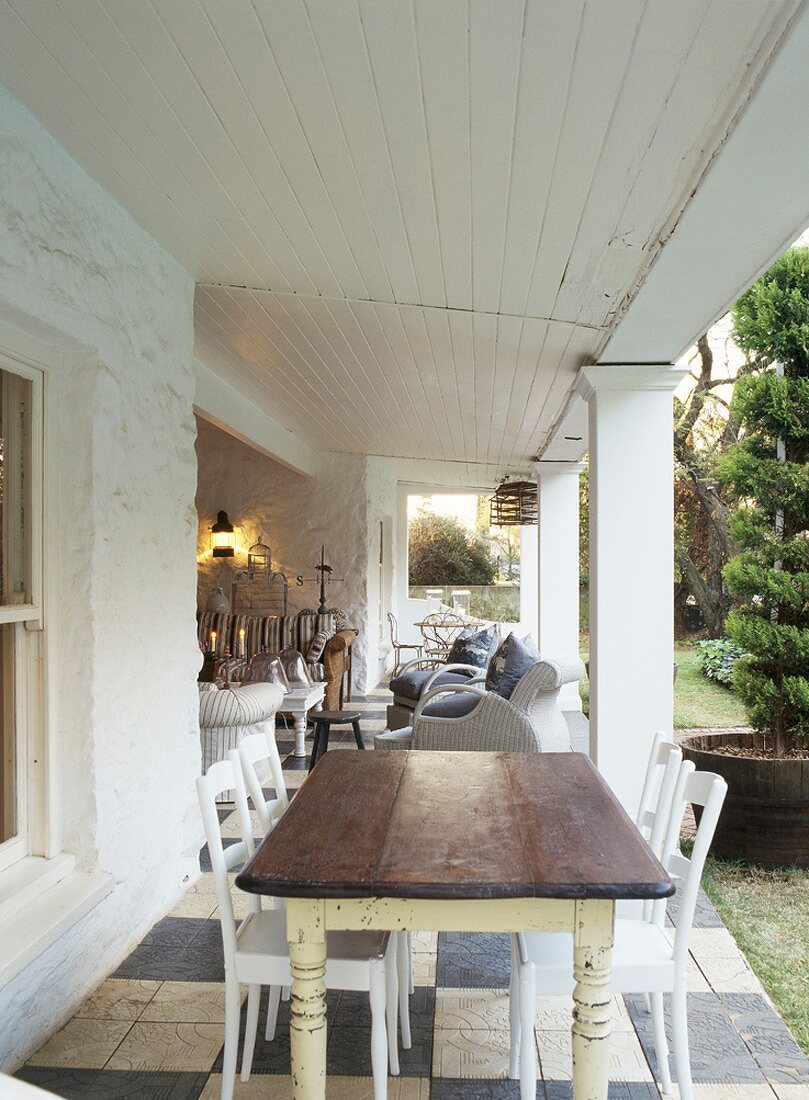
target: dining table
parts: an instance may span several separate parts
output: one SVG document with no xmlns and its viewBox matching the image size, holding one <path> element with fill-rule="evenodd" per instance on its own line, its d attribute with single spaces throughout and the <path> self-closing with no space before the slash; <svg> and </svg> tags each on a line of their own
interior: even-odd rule
<svg viewBox="0 0 809 1100">
<path fill-rule="evenodd" d="M 610 984 L 615 902 L 622 899 L 659 899 L 674 893 L 674 884 L 592 762 L 583 753 L 527 754 L 409 751 L 326 754 L 307 778 L 282 818 L 237 877 L 236 885 L 247 892 L 285 898 L 291 973 L 291 1051 L 293 1100 L 324 1100 L 326 1084 L 326 1009 L 324 981 L 327 931 L 368 929 L 461 932 L 573 932 L 575 984 L 572 1026 L 574 1100 L 607 1100 L 609 1072 Z"/>
</svg>

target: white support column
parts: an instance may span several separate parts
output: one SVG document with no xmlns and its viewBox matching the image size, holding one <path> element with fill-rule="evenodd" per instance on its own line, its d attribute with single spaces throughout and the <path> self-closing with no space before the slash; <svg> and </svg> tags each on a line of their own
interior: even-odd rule
<svg viewBox="0 0 809 1100">
<path fill-rule="evenodd" d="M 579 462 L 540 461 L 534 468 L 538 484 L 538 643 L 541 654 L 550 658 L 576 656 L 579 650 L 579 478 L 583 465 Z M 563 711 L 581 710 L 581 701 L 577 683 L 563 685 L 560 695 L 560 703 Z"/>
<path fill-rule="evenodd" d="M 525 526 L 520 528 L 520 627 L 524 632 L 529 633 L 536 639 L 538 638 L 538 530 L 536 526 Z"/>
<path fill-rule="evenodd" d="M 591 756 L 630 814 L 636 811 L 650 742 L 656 730 L 673 731 L 673 443 L 672 392 L 686 372 L 666 365 L 598 365 L 581 369 L 576 389 L 589 404 L 590 501 L 590 716 Z"/>
</svg>

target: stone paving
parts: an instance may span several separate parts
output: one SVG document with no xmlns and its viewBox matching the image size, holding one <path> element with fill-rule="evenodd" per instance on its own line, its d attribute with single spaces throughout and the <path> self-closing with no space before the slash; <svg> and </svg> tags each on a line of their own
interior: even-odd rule
<svg viewBox="0 0 809 1100">
<path fill-rule="evenodd" d="M 219 1100 L 224 1014 L 223 957 L 212 874 L 203 848 L 200 880 L 79 1009 L 73 1018 L 32 1057 L 18 1075 L 65 1098 L 141 1097 L 156 1100 Z M 414 968 L 416 991 L 411 1000 L 413 1048 L 401 1053 L 402 1075 L 389 1084 L 389 1100 L 514 1100 L 520 1095 L 517 1083 L 506 1080 L 508 1038 L 506 985 L 509 959 L 507 936 L 451 934 L 415 936 Z M 809 1100 L 809 1063 L 776 1012 L 707 897 L 702 894 L 692 941 L 689 977 L 689 1023 L 696 1100 Z M 328 1100 L 371 1100 L 369 1012 L 364 994 L 329 994 Z M 640 996 L 614 998 L 610 1100 L 657 1100 L 651 1023 Z M 571 1097 L 570 1004 L 566 998 L 537 999 L 538 1100 L 567 1100 Z M 283 1005 L 276 1040 L 264 1043 L 261 1019 L 251 1082 L 236 1085 L 236 1100 L 290 1100 L 288 1006 Z M 381 689 L 359 702 L 367 741 L 384 726 L 385 692 Z M 285 756 L 284 769 L 291 790 L 305 778 L 307 762 Z M 237 837 L 235 814 L 223 807 L 223 832 Z M 293 736 L 278 732 L 282 753 L 291 753 Z M 332 748 L 352 751 L 353 739 L 336 741 Z M 674 898 L 669 908 L 670 924 L 676 926 L 677 904 Z M 237 913 L 245 911 L 246 898 L 237 899 Z"/>
</svg>

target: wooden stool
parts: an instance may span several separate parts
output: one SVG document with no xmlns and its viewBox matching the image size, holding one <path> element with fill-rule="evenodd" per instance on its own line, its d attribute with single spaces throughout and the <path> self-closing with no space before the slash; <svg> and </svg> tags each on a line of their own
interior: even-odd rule
<svg viewBox="0 0 809 1100">
<path fill-rule="evenodd" d="M 309 770 L 311 771 L 328 748 L 331 726 L 351 723 L 358 748 L 364 750 L 365 748 L 360 729 L 360 712 L 352 711 L 320 711 L 311 713 L 314 726 L 313 737 L 313 745 Z"/>
</svg>

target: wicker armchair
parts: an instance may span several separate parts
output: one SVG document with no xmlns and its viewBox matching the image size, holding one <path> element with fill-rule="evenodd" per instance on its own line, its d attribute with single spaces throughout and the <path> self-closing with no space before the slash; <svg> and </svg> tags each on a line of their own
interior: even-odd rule
<svg viewBox="0 0 809 1100">
<path fill-rule="evenodd" d="M 433 688 L 420 699 L 414 713 L 413 726 L 379 735 L 374 739 L 376 749 L 406 749 L 452 751 L 561 752 L 575 750 L 586 751 L 586 745 L 571 743 L 570 729 L 557 701 L 562 684 L 579 681 L 584 673 L 584 666 L 578 657 L 556 660 L 540 660 L 520 680 L 509 700 L 478 685 L 445 685 Z M 478 698 L 469 712 L 457 717 L 442 717 L 423 712 L 437 697 L 460 693 L 476 694 Z"/>
</svg>

